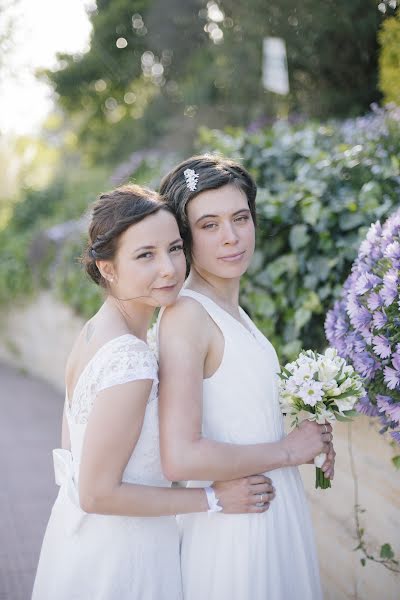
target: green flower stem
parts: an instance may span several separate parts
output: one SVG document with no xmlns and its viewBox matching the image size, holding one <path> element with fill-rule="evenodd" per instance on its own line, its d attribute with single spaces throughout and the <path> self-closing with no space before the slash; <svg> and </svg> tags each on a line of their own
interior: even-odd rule
<svg viewBox="0 0 400 600">
<path fill-rule="evenodd" d="M 315 487 L 317 488 L 326 489 L 331 487 L 331 483 L 330 479 L 326 478 L 322 469 L 317 467 L 316 470 L 316 478 Z"/>
</svg>

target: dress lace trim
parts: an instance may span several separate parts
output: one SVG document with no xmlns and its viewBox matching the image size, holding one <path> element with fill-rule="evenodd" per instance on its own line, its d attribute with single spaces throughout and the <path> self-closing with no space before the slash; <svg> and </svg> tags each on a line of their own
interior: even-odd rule
<svg viewBox="0 0 400 600">
<path fill-rule="evenodd" d="M 86 424 L 97 394 L 107 388 L 137 380 L 146 379 L 152 379 L 153 383 L 150 395 L 149 402 L 157 398 L 158 376 L 158 367 L 156 357 L 146 343 L 131 334 L 126 334 L 111 340 L 99 349 L 86 366 L 78 380 L 71 400 L 67 407 L 70 418 L 77 424 Z"/>
</svg>

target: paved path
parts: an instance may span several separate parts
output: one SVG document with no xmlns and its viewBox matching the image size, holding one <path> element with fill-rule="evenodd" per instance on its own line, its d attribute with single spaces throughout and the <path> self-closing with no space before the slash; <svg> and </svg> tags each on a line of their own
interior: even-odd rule
<svg viewBox="0 0 400 600">
<path fill-rule="evenodd" d="M 44 532 L 57 491 L 54 481 L 51 452 L 52 448 L 59 446 L 63 400 L 61 394 L 42 381 L 22 374 L 0 363 L 0 600 L 29 600 L 41 544 Z"/>
</svg>

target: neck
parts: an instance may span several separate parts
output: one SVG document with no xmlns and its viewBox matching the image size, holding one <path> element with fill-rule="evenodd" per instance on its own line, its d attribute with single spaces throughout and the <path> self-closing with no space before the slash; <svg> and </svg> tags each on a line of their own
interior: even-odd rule
<svg viewBox="0 0 400 600">
<path fill-rule="evenodd" d="M 111 311 L 115 317 L 126 325 L 131 333 L 142 340 L 146 341 L 147 337 L 147 332 L 156 308 L 143 304 L 137 301 L 121 301 L 112 296 L 108 296 L 105 304 Z"/>
<path fill-rule="evenodd" d="M 186 282 L 186 287 L 204 294 L 214 300 L 222 306 L 233 311 L 238 311 L 239 301 L 240 278 L 228 279 L 217 277 L 207 272 L 201 272 L 192 267 Z"/>
</svg>

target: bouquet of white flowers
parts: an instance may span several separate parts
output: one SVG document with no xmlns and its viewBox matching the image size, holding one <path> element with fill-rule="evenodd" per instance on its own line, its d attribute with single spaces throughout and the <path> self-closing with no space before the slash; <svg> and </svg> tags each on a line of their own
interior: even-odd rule
<svg viewBox="0 0 400 600">
<path fill-rule="evenodd" d="M 332 348 L 328 348 L 323 355 L 310 351 L 302 351 L 296 360 L 285 365 L 279 375 L 280 399 L 282 411 L 294 417 L 292 425 L 297 425 L 303 419 L 315 420 L 318 424 L 332 423 L 336 420 L 347 421 L 358 414 L 354 407 L 357 401 L 366 394 L 360 377 L 355 371 L 343 358 L 339 357 L 337 351 Z M 331 486 L 330 480 L 326 478 L 321 468 L 327 456 L 323 452 L 313 460 L 316 467 L 316 486 L 325 489 Z"/>
</svg>

